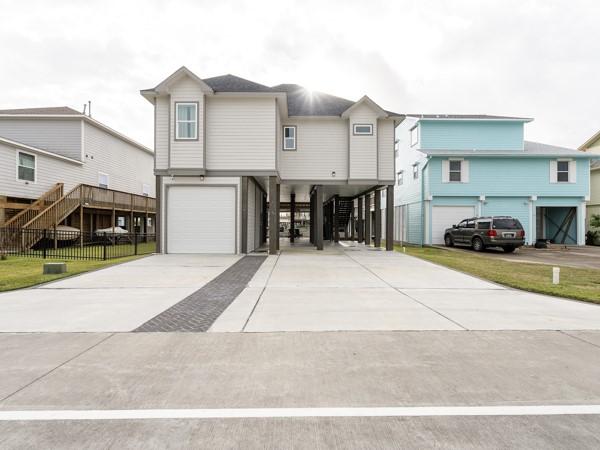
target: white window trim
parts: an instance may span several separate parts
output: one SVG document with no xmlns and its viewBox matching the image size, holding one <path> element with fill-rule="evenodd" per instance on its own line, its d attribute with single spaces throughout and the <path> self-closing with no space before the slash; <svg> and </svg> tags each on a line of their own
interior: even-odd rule
<svg viewBox="0 0 600 450">
<path fill-rule="evenodd" d="M 449 159 L 448 160 L 448 182 L 451 183 L 462 183 L 463 181 L 464 163 L 463 165 L 464 159 L 451 158 Z M 452 180 L 450 178 L 451 173 L 456 171 L 451 170 L 451 163 L 453 162 L 460 162 L 460 170 L 458 171 L 460 179 L 458 181 Z"/>
<path fill-rule="evenodd" d="M 285 125 L 283 126 L 282 137 L 282 149 L 285 151 L 293 151 L 297 150 L 297 126 L 293 125 Z M 285 130 L 289 128 L 295 129 L 294 130 L 294 143 L 293 147 L 286 147 L 286 141 Z"/>
<path fill-rule="evenodd" d="M 419 165 L 420 164 L 416 163 L 412 165 L 413 169 L 412 173 L 413 177 L 413 180 L 415 180 L 419 179 Z"/>
<path fill-rule="evenodd" d="M 550 184 L 575 184 L 577 176 L 577 161 L 573 159 L 567 158 L 558 158 L 560 159 L 550 160 Z M 568 181 L 558 181 L 558 162 L 568 162 Z"/>
<path fill-rule="evenodd" d="M 175 102 L 175 139 L 179 141 L 191 141 L 198 140 L 198 136 L 199 118 L 198 114 L 199 110 L 199 106 L 198 102 Z M 179 120 L 179 111 L 178 107 L 181 106 L 193 106 L 195 109 L 195 120 Z M 180 137 L 179 134 L 179 126 L 178 126 L 180 122 L 185 123 L 195 123 L 194 133 L 194 137 Z"/>
<path fill-rule="evenodd" d="M 149 196 L 150 192 L 150 185 L 143 183 L 142 186 L 142 195 L 145 196 Z"/>
<path fill-rule="evenodd" d="M 410 146 L 413 147 L 419 144 L 420 136 L 419 125 L 415 125 L 409 130 L 410 134 Z M 413 139 L 414 136 L 416 136 L 416 139 Z"/>
<path fill-rule="evenodd" d="M 402 186 L 404 183 L 404 170 L 401 170 L 397 172 L 397 178 L 396 183 L 398 186 Z"/>
<path fill-rule="evenodd" d="M 110 178 L 109 174 L 102 172 L 98 172 L 98 186 L 102 188 L 103 188 L 101 185 L 101 176 L 106 176 L 106 181 L 107 181 L 105 190 L 110 188 Z"/>
<path fill-rule="evenodd" d="M 354 124 L 353 125 L 353 135 L 358 136 L 372 136 L 374 131 L 373 126 L 373 124 L 365 123 L 356 123 Z M 369 127 L 370 131 L 368 132 L 359 132 L 357 131 L 357 127 Z"/>
<path fill-rule="evenodd" d="M 19 150 L 17 150 L 16 157 L 16 180 L 23 183 L 31 183 L 36 184 L 37 182 L 37 155 L 27 152 Z M 31 156 L 34 158 L 34 180 L 32 181 L 19 178 L 19 166 L 20 168 L 19 160 L 19 156 L 21 153 L 26 155 Z"/>
</svg>

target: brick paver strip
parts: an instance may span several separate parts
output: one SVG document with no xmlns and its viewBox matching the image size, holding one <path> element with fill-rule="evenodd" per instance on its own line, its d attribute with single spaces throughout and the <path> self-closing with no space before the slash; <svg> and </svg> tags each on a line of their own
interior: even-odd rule
<svg viewBox="0 0 600 450">
<path fill-rule="evenodd" d="M 222 273 L 197 291 L 137 328 L 133 332 L 206 332 L 214 322 L 222 313 L 245 288 L 260 266 L 265 260 L 267 256 L 245 256 Z"/>
</svg>

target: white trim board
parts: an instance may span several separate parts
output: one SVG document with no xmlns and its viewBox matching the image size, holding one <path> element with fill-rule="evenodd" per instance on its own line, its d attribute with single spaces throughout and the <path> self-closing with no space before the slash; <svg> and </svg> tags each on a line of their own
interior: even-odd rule
<svg viewBox="0 0 600 450">
<path fill-rule="evenodd" d="M 126 410 L 34 410 L 0 411 L 0 421 L 41 421 L 64 420 L 129 420 L 152 419 L 219 419 L 242 418 L 292 418 L 315 417 L 421 417 L 444 416 L 542 416 L 565 415 L 600 415 L 600 405 L 592 404 L 588 405 L 577 405 L 481 406 L 439 406 L 409 407 L 348 407 L 288 408 L 238 408 L 216 409 L 148 409 Z"/>
</svg>

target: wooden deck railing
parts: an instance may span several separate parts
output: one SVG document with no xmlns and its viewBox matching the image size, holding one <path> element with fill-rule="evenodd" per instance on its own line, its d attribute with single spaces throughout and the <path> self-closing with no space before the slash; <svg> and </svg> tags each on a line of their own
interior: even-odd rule
<svg viewBox="0 0 600 450">
<path fill-rule="evenodd" d="M 21 228 L 25 224 L 31 220 L 41 212 L 54 203 L 63 196 L 63 183 L 58 183 L 45 193 L 27 208 L 23 210 L 6 222 L 3 226 L 6 228 Z"/>
<path fill-rule="evenodd" d="M 88 185 L 81 185 L 83 190 L 82 198 L 83 202 L 83 206 L 90 208 L 109 209 L 113 209 L 123 211 L 129 211 L 149 213 L 154 214 L 156 211 L 156 199 L 140 195 L 128 193 L 120 191 L 111 190 Z"/>
</svg>

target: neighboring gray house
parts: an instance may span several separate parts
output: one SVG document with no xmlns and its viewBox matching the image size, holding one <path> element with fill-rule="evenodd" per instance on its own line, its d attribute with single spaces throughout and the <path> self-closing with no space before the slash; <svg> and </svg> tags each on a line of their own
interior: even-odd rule
<svg viewBox="0 0 600 450">
<path fill-rule="evenodd" d="M 59 208 L 64 214 L 53 219 L 61 223 L 78 227 L 83 226 L 86 231 L 111 226 L 111 221 L 116 225 L 130 226 L 134 215 L 138 215 L 137 229 L 148 230 L 154 214 L 155 180 L 153 172 L 153 151 L 90 117 L 68 107 L 43 108 L 0 110 L 0 226 L 5 225 L 20 228 L 26 225 L 31 228 L 48 226 L 48 220 L 34 220 L 36 215 L 82 185 L 88 186 L 84 198 L 80 199 L 89 214 L 81 217 L 75 217 L 78 213 L 70 208 Z M 142 216 L 148 216 L 150 220 L 142 221 Z M 79 194 L 73 193 L 70 198 Z"/>
<path fill-rule="evenodd" d="M 340 231 L 354 229 L 350 224 L 352 205 L 379 190 L 388 189 L 388 201 L 393 201 L 395 128 L 404 117 L 383 109 L 366 96 L 356 102 L 321 93 L 312 93 L 298 85 L 286 84 L 269 87 L 231 75 L 202 79 L 183 66 L 154 88 L 140 91 L 155 107 L 155 169 L 160 216 L 161 251 L 167 253 L 248 253 L 258 248 L 266 241 L 267 209 L 269 213 L 269 252 L 277 252 L 279 244 L 279 211 L 292 211 L 291 234 L 293 241 L 294 211 L 311 211 L 310 241 L 320 250 L 324 239 L 338 240 Z M 364 225 L 374 231 L 376 242 L 381 238 L 381 220 L 375 220 L 372 227 L 369 220 Z M 385 224 L 391 231 L 393 214 Z M 369 230 L 364 237 L 368 240 L 372 234 Z M 380 195 L 375 195 L 378 209 Z"/>
</svg>

